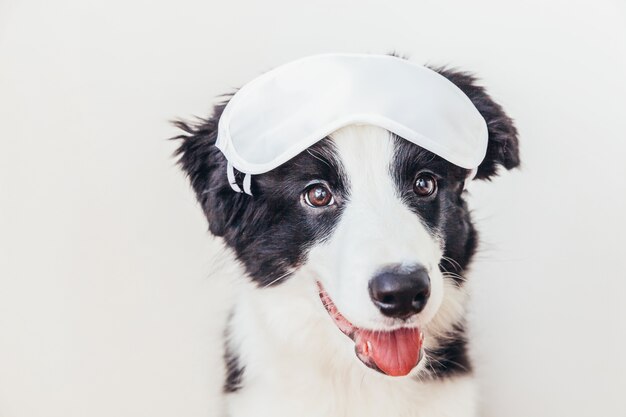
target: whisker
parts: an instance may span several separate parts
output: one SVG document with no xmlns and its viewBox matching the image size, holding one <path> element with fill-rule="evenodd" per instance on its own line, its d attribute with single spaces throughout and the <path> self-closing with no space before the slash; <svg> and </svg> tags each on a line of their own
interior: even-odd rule
<svg viewBox="0 0 626 417">
<path fill-rule="evenodd" d="M 445 276 L 443 277 L 448 277 L 466 282 L 467 280 L 468 279 L 463 276 L 452 272 L 448 272 L 446 271 L 442 273 Z"/>
<path fill-rule="evenodd" d="M 460 271 L 464 270 L 463 269 L 459 263 L 459 262 L 452 258 L 446 256 L 442 256 L 442 259 L 453 265 L 453 267 L 460 272 Z"/>
</svg>

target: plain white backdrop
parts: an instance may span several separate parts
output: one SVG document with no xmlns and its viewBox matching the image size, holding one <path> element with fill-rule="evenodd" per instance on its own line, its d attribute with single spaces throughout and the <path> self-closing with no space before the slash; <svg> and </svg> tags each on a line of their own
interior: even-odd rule
<svg viewBox="0 0 626 417">
<path fill-rule="evenodd" d="M 165 139 L 177 133 L 167 122 L 176 117 L 206 116 L 216 98 L 273 66 L 316 52 L 399 52 L 420 63 L 447 64 L 476 72 L 493 95 L 517 121 L 521 136 L 523 169 L 486 184 L 473 184 L 470 198 L 484 241 L 471 274 L 473 296 L 470 316 L 484 416 L 625 416 L 626 379 L 626 275 L 624 271 L 626 214 L 626 8 L 622 1 L 365 1 L 99 1 L 4 1 L 0 2 L 0 417 L 216 416 L 221 382 L 220 333 L 232 287 L 216 272 L 220 246 L 209 237 L 205 220 L 171 154 L 177 145 Z"/>
</svg>

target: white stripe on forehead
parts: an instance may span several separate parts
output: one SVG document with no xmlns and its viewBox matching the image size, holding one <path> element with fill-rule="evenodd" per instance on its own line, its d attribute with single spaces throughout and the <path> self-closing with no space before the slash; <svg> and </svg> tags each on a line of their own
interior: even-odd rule
<svg viewBox="0 0 626 417">
<path fill-rule="evenodd" d="M 350 182 L 349 187 L 356 198 L 363 192 L 377 190 L 389 196 L 398 196 L 395 192 L 396 187 L 392 180 L 390 169 L 394 153 L 394 142 L 393 135 L 385 129 L 373 126 L 355 125 L 340 129 L 329 136 L 335 144 L 338 156 Z"/>
</svg>

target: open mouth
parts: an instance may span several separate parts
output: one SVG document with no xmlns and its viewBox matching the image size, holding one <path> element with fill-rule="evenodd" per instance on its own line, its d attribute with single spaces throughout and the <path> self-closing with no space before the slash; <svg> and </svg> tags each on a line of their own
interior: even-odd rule
<svg viewBox="0 0 626 417">
<path fill-rule="evenodd" d="M 417 366 L 422 357 L 423 334 L 419 328 L 413 327 L 401 328 L 390 331 L 379 331 L 363 329 L 355 326 L 346 319 L 339 311 L 320 283 L 318 282 L 319 293 L 322 303 L 337 326 L 342 332 L 353 340 L 355 344 L 355 352 L 358 358 L 367 366 L 389 376 L 404 376 Z"/>
</svg>

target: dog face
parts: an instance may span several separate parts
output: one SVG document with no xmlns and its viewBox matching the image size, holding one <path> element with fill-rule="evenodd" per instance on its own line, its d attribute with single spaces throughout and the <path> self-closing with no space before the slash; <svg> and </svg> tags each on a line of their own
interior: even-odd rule
<svg viewBox="0 0 626 417">
<path fill-rule="evenodd" d="M 323 304 L 340 330 L 354 341 L 357 355 L 367 366 L 389 375 L 407 375 L 421 361 L 423 338 L 434 332 L 436 318 L 447 298 L 454 299 L 463 284 L 462 274 L 476 248 L 477 238 L 464 199 L 464 184 L 469 172 L 448 162 L 426 150 L 383 129 L 371 126 L 350 126 L 337 131 L 279 167 L 267 173 L 253 176 L 252 196 L 233 192 L 226 178 L 226 161 L 215 145 L 217 121 L 224 106 L 219 106 L 212 118 L 196 126 L 180 125 L 188 134 L 178 137 L 183 140 L 179 151 L 182 166 L 188 174 L 209 221 L 211 232 L 224 238 L 253 280 L 261 287 L 276 286 L 289 279 L 315 280 Z M 487 156 L 478 169 L 476 179 L 487 179 L 494 175 L 499 164 L 509 169 L 519 165 L 517 135 L 512 122 L 481 88 L 476 86 L 473 78 L 463 73 L 438 70 L 466 93 L 487 121 L 489 136 Z"/>
</svg>

